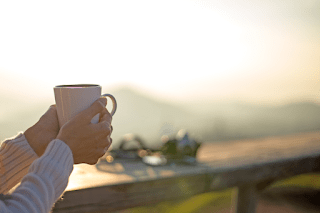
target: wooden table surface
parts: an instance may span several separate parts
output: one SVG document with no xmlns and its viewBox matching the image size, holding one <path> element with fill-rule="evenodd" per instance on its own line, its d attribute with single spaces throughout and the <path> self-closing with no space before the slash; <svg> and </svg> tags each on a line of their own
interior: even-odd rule
<svg viewBox="0 0 320 213">
<path fill-rule="evenodd" d="M 198 152 L 198 161 L 197 165 L 192 165 L 168 164 L 164 166 L 153 167 L 145 164 L 140 160 L 117 159 L 111 163 L 102 161 L 95 165 L 88 165 L 84 164 L 76 165 L 70 177 L 67 191 L 64 196 L 64 201 L 57 203 L 54 212 L 64 212 L 64 209 L 69 209 L 67 212 L 79 212 L 79 208 L 75 208 L 74 211 L 69 210 L 71 207 L 79 206 L 83 203 L 92 208 L 97 205 L 97 201 L 101 205 L 110 205 L 114 202 L 132 199 L 131 204 L 124 205 L 125 208 L 137 205 L 135 200 L 139 200 L 139 197 L 135 196 L 130 197 L 129 193 L 138 193 L 141 198 L 140 204 L 142 204 L 146 198 L 157 199 L 152 195 L 156 192 L 158 196 L 162 197 L 160 200 L 173 195 L 178 189 L 184 195 L 201 193 L 207 190 L 214 190 L 232 186 L 242 181 L 255 181 L 240 173 L 245 170 L 244 174 L 249 175 L 270 178 L 271 169 L 275 171 L 274 177 L 283 175 L 285 178 L 285 169 L 272 167 L 267 167 L 263 165 L 273 165 L 278 162 L 289 162 L 285 166 L 291 165 L 295 160 L 313 158 L 320 156 L 320 132 L 313 132 L 286 136 L 269 137 L 260 139 L 213 143 L 203 143 Z M 313 161 L 309 166 L 296 173 L 289 169 L 289 175 L 303 173 L 313 170 L 317 162 Z M 180 184 L 177 189 L 166 189 L 165 187 L 170 188 Z M 107 197 L 96 201 L 96 196 Z M 95 197 L 91 201 L 87 194 Z M 208 179 L 208 173 L 210 178 L 210 184 L 206 183 Z M 160 179 L 159 186 L 154 183 Z M 110 209 L 119 209 L 117 205 Z M 237 179 L 229 178 L 236 175 Z M 113 201 L 108 201 L 112 195 Z M 146 191 L 150 188 L 150 192 Z M 94 207 L 96 211 L 98 208 Z"/>
<path fill-rule="evenodd" d="M 292 158 L 298 158 L 303 156 L 318 155 L 320 152 L 320 132 L 315 132 L 311 133 L 306 133 L 288 136 L 270 137 L 261 139 L 214 143 L 204 143 L 198 153 L 198 162 L 197 166 L 169 164 L 164 166 L 154 167 L 146 165 L 139 160 L 116 159 L 113 163 L 101 162 L 96 165 L 91 165 L 83 164 L 75 166 L 73 172 L 70 177 L 67 191 L 101 186 L 140 181 L 144 181 L 152 179 L 170 177 L 180 175 L 197 174 L 209 170 L 220 170 L 230 168 L 236 168 L 242 166 L 252 165 Z"/>
</svg>

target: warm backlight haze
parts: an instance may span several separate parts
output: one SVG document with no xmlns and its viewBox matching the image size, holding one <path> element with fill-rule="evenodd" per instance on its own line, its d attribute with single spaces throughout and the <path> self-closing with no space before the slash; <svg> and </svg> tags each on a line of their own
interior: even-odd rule
<svg viewBox="0 0 320 213">
<path fill-rule="evenodd" d="M 1 90 L 10 94 L 44 98 L 52 95 L 52 87 L 59 84 L 92 83 L 113 87 L 120 87 L 124 85 L 136 86 L 148 93 L 164 99 L 183 101 L 192 99 L 229 100 L 240 100 L 254 102 L 276 103 L 302 100 L 319 101 L 320 43 L 320 1 L 263 1 L 256 0 L 246 1 L 229 0 L 225 1 L 193 0 L 138 1 L 18 1 L 6 1 L 0 3 L 0 62 Z"/>
</svg>

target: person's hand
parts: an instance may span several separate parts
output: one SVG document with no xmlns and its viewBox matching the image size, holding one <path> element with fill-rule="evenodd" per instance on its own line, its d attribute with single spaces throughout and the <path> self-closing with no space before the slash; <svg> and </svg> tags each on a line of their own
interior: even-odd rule
<svg viewBox="0 0 320 213">
<path fill-rule="evenodd" d="M 74 162 L 76 164 L 81 163 L 85 163 L 93 165 L 105 154 L 105 152 L 110 146 L 112 142 L 110 135 L 112 131 L 111 120 L 112 122 L 112 117 L 106 108 L 107 100 L 104 96 L 96 101 L 87 109 L 81 112 L 72 119 L 62 126 L 58 134 L 57 138 L 65 142 L 70 148 L 73 154 Z M 99 123 L 95 124 L 91 123 L 91 119 L 100 112 L 100 119 Z"/>
<path fill-rule="evenodd" d="M 54 139 L 55 139 L 58 134 L 59 130 L 59 126 L 56 107 L 55 105 L 51 105 L 50 107 L 45 114 L 41 117 L 37 123 L 25 131 L 24 134 L 29 144 L 35 152 L 39 157 L 43 154 L 49 143 Z"/>
</svg>

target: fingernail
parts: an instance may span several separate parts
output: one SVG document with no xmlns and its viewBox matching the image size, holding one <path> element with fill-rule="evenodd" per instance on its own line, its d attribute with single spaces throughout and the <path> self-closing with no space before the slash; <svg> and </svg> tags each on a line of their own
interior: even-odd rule
<svg viewBox="0 0 320 213">
<path fill-rule="evenodd" d="M 102 97 L 99 99 L 100 103 L 101 103 L 106 106 L 107 104 L 107 98 L 106 97 Z"/>
</svg>

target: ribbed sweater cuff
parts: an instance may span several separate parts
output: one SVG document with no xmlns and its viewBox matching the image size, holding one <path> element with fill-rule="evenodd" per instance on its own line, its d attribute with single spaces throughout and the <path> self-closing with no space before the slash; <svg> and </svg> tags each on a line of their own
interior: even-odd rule
<svg viewBox="0 0 320 213">
<path fill-rule="evenodd" d="M 14 186 L 21 181 L 22 177 L 26 175 L 30 166 L 32 162 L 38 158 L 37 154 L 34 151 L 30 146 L 25 137 L 23 133 L 19 133 L 15 138 L 8 139 L 1 144 L 0 155 L 3 159 L 0 159 L 0 176 L 2 180 L 0 180 L 0 184 L 4 184 L 0 186 L 1 190 L 1 193 L 6 193 Z"/>
<path fill-rule="evenodd" d="M 30 166 L 29 171 L 31 173 L 33 173 L 47 180 L 51 180 L 54 188 L 54 201 L 56 201 L 61 195 L 67 186 L 69 177 L 73 169 L 73 156 L 71 151 L 68 145 L 66 145 L 62 140 L 56 139 L 51 142 L 46 149 L 45 153 Z"/>
</svg>

